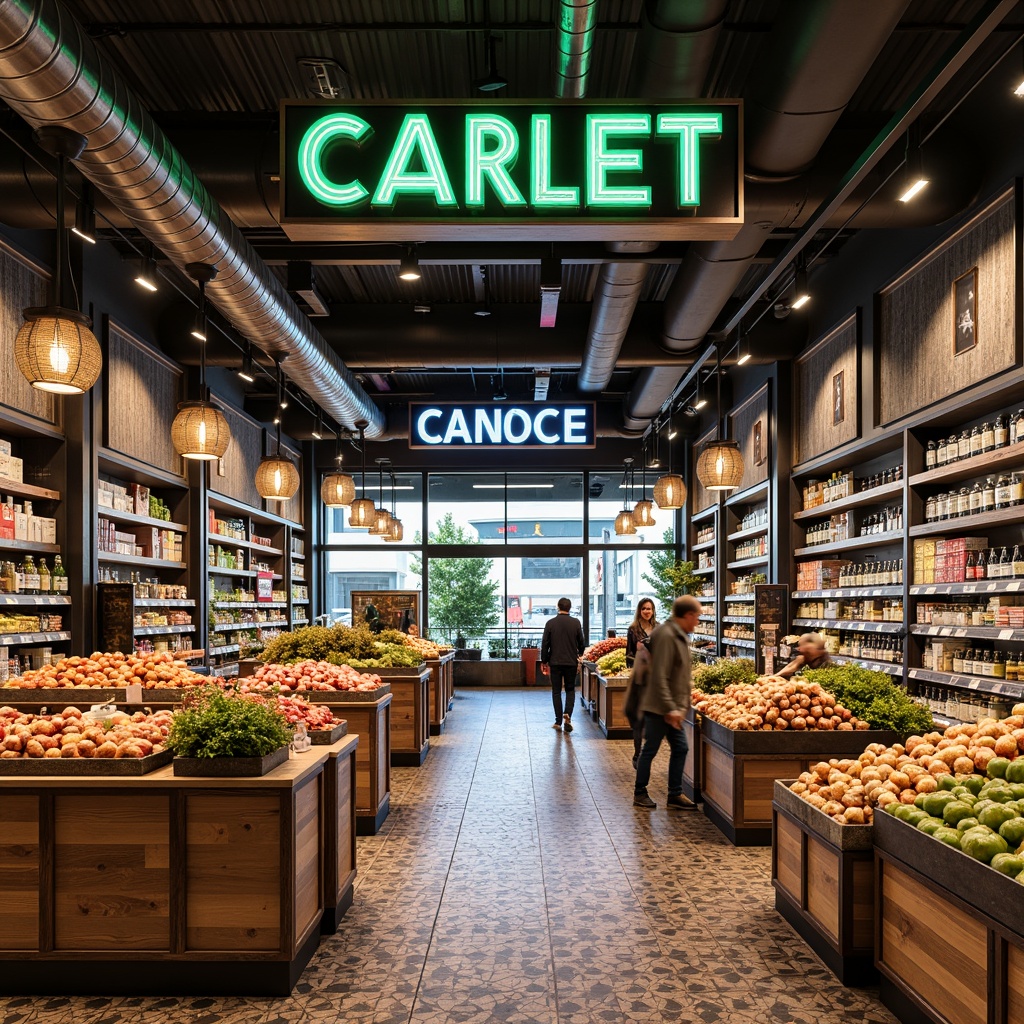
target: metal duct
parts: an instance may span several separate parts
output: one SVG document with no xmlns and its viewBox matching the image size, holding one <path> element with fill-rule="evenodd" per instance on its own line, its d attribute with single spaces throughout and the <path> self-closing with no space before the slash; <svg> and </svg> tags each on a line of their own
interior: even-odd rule
<svg viewBox="0 0 1024 1024">
<path fill-rule="evenodd" d="M 600 392 L 606 388 L 614 372 L 622 344 L 629 327 L 649 269 L 645 262 L 607 263 L 602 265 L 594 291 L 591 318 L 584 355 L 577 380 L 579 390 L 585 392 Z"/>
<path fill-rule="evenodd" d="M 375 437 L 384 432 L 384 417 L 339 358 L 326 344 L 186 163 L 118 73 L 104 60 L 76 21 L 57 0 L 0 0 L 0 96 L 31 125 L 62 124 L 87 137 L 87 148 L 75 165 L 181 269 L 188 262 L 216 263 L 219 275 L 207 288 L 207 295 L 240 333 L 266 351 L 288 356 L 287 375 L 340 423 L 351 429 L 359 419 L 368 422 L 367 436 Z"/>
<path fill-rule="evenodd" d="M 755 178 L 795 176 L 813 160 L 909 4 L 909 0 L 865 6 L 860 0 L 790 0 L 781 10 L 751 74 L 745 93 L 746 161 Z M 733 241 L 692 245 L 667 297 L 663 345 L 674 352 L 688 352 L 698 346 L 733 293 L 759 247 L 758 236 L 765 238 L 777 222 L 773 220 L 749 221 L 756 213 L 747 211 L 748 223 Z M 655 367 L 643 374 L 624 402 L 626 428 L 640 430 L 651 420 L 650 411 L 658 397 L 670 395 L 681 377 L 676 369 Z"/>
<path fill-rule="evenodd" d="M 681 98 L 703 97 L 706 78 L 723 25 L 728 0 L 647 0 L 644 6 L 642 24 L 627 95 Z"/>
<path fill-rule="evenodd" d="M 558 26 L 556 42 L 555 96 L 562 99 L 580 99 L 585 97 L 588 77 L 590 68 L 596 21 L 597 0 L 560 0 L 558 12 Z"/>
</svg>

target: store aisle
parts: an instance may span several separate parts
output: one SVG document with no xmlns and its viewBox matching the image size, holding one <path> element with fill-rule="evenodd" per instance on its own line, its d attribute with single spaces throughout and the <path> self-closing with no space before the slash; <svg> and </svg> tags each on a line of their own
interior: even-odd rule
<svg viewBox="0 0 1024 1024">
<path fill-rule="evenodd" d="M 607 741 L 581 711 L 571 736 L 550 729 L 551 705 L 546 691 L 459 691 L 445 735 L 431 739 L 431 752 L 423 768 L 394 770 L 391 814 L 379 836 L 359 839 L 359 875 L 353 904 L 338 934 L 324 941 L 291 997 L 278 1000 L 0 999 L 1 1024 L 152 1024 L 154 1019 L 182 1024 L 537 1022 L 556 1024 L 631 1021 L 717 1022 L 721 1024 L 893 1024 L 871 991 L 842 988 L 773 910 L 769 850 L 732 848 L 700 814 L 667 812 L 664 807 L 667 750 L 656 760 L 650 793 L 661 805 L 654 813 L 632 808 L 631 743 Z"/>
</svg>

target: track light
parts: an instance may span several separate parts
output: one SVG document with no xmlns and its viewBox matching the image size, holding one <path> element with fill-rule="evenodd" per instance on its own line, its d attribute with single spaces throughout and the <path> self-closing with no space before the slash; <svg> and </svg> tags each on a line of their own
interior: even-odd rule
<svg viewBox="0 0 1024 1024">
<path fill-rule="evenodd" d="M 488 72 L 486 76 L 475 83 L 477 89 L 482 92 L 494 92 L 505 88 L 508 84 L 507 80 L 496 71 L 496 40 L 494 36 L 488 35 L 487 39 L 488 55 Z"/>
<path fill-rule="evenodd" d="M 419 280 L 421 277 L 421 273 L 418 262 L 418 258 L 414 247 L 408 247 L 400 262 L 399 272 L 399 276 L 402 280 L 409 281 Z"/>
<path fill-rule="evenodd" d="M 751 359 L 751 353 L 749 343 L 749 336 L 741 329 L 739 335 L 737 349 L 737 358 L 736 362 L 738 366 L 742 366 Z"/>
<path fill-rule="evenodd" d="M 152 292 L 158 291 L 158 283 L 156 261 L 152 256 L 148 256 L 143 261 L 141 268 L 135 278 L 135 283 L 146 290 Z"/>
<path fill-rule="evenodd" d="M 240 378 L 248 383 L 255 383 L 255 378 L 251 345 L 247 343 L 242 364 L 237 373 Z"/>
<path fill-rule="evenodd" d="M 92 244 L 96 244 L 95 212 L 92 204 L 83 197 L 77 204 L 75 225 L 70 230 L 83 241 Z"/>
<path fill-rule="evenodd" d="M 811 296 L 808 290 L 806 268 L 802 257 L 800 257 L 795 274 L 795 284 L 793 298 L 789 305 L 792 310 L 798 310 L 810 302 Z"/>
<path fill-rule="evenodd" d="M 918 141 L 918 132 L 913 128 L 907 133 L 907 143 L 903 187 L 903 191 L 899 198 L 900 202 L 907 203 L 911 201 L 929 184 L 929 180 L 924 174 L 921 150 Z"/>
<path fill-rule="evenodd" d="M 321 412 L 318 407 L 315 422 L 312 432 L 312 437 L 316 440 L 323 440 L 324 435 L 324 431 Z"/>
</svg>

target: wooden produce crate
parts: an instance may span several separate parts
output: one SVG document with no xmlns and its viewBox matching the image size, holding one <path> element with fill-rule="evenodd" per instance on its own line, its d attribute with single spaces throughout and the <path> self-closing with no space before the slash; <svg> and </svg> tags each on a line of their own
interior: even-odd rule
<svg viewBox="0 0 1024 1024">
<path fill-rule="evenodd" d="M 886 813 L 875 817 L 875 947 L 883 1003 L 906 1024 L 1021 1024 L 1024 1020 L 1024 919 L 1021 914 L 1021 884 Z"/>
<path fill-rule="evenodd" d="M 337 931 L 341 921 L 352 902 L 354 881 L 356 876 L 356 761 L 359 736 L 349 736 L 332 745 L 324 775 L 323 875 L 324 911 L 321 920 L 321 934 L 332 934 Z"/>
<path fill-rule="evenodd" d="M 580 699 L 583 706 L 596 721 L 598 715 L 598 670 L 595 662 L 582 661 L 580 671 L 581 689 Z"/>
<path fill-rule="evenodd" d="M 694 803 L 698 803 L 701 798 L 700 765 L 701 763 L 700 746 L 701 717 L 691 706 L 684 717 L 683 724 L 683 730 L 686 737 L 689 751 L 684 767 L 683 778 L 683 794 Z"/>
<path fill-rule="evenodd" d="M 418 667 L 382 669 L 376 671 L 390 686 L 394 700 L 391 712 L 391 766 L 418 767 L 424 762 L 429 752 L 429 682 L 431 673 L 424 663 Z"/>
<path fill-rule="evenodd" d="M 704 814 L 736 845 L 769 845 L 772 840 L 772 806 L 775 780 L 796 778 L 812 764 L 835 757 L 857 757 L 870 743 L 879 742 L 888 745 L 901 739 L 895 733 L 876 731 L 821 731 L 791 732 L 733 731 L 704 716 L 701 725 L 700 767 Z"/>
<path fill-rule="evenodd" d="M 425 663 L 431 672 L 431 676 L 428 689 L 429 695 L 429 735 L 437 735 L 442 734 L 454 694 L 453 675 L 454 651 L 442 655 L 437 659 L 428 659 Z"/>
<path fill-rule="evenodd" d="M 595 672 L 597 688 L 598 723 L 601 730 L 607 739 L 632 739 L 632 728 L 623 711 L 625 693 L 629 680 L 629 676 L 615 676 L 607 677 Z"/>
<path fill-rule="evenodd" d="M 318 945 L 323 907 L 321 836 L 328 748 L 320 747 L 295 755 L 261 779 L 176 778 L 169 766 L 140 778 L 0 778 L 0 819 L 3 823 L 3 856 L 17 868 L 0 873 L 0 900 L 6 908 L 7 926 L 0 933 L 0 988 L 7 995 L 288 995 Z"/>
<path fill-rule="evenodd" d="M 842 825 L 789 790 L 790 780 L 774 782 L 772 872 L 776 908 L 845 986 L 873 982 L 878 978 L 874 966 L 874 872 L 873 827 L 869 825 Z"/>
</svg>

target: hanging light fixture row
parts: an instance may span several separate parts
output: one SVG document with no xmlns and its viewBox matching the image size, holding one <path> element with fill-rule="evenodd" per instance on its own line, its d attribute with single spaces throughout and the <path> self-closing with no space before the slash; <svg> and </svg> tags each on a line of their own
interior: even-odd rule
<svg viewBox="0 0 1024 1024">
<path fill-rule="evenodd" d="M 335 468 L 324 477 L 321 487 L 321 499 L 328 508 L 338 508 L 350 506 L 355 497 L 355 482 L 349 474 L 342 472 L 343 457 L 341 450 L 341 433 L 339 429 L 335 435 L 336 441 Z"/>
<path fill-rule="evenodd" d="M 698 457 L 695 469 L 697 477 L 704 488 L 710 491 L 734 491 L 741 483 L 744 472 L 744 466 L 738 443 L 727 439 L 724 419 L 722 415 L 721 388 L 721 347 L 716 347 L 717 420 L 716 432 L 717 437 L 704 445 Z"/>
<path fill-rule="evenodd" d="M 633 512 L 630 507 L 632 496 L 632 458 L 624 459 L 623 487 L 626 492 L 623 510 L 617 515 L 614 525 L 614 533 L 619 536 L 632 535 L 636 534 L 636 526 L 633 519 Z"/>
<path fill-rule="evenodd" d="M 646 478 L 647 456 L 647 446 L 645 440 L 642 453 L 642 470 L 641 497 L 634 507 L 632 513 L 633 524 L 639 529 L 657 525 L 653 516 L 653 502 L 646 498 Z"/>
<path fill-rule="evenodd" d="M 279 414 L 276 420 L 276 453 L 263 457 L 255 475 L 255 485 L 262 498 L 267 501 L 288 501 L 297 493 L 300 481 L 298 471 L 294 463 L 281 452 L 281 418 Z M 282 374 L 279 361 L 277 367 L 278 403 L 280 408 L 284 393 Z"/>
<path fill-rule="evenodd" d="M 653 488 L 653 499 L 659 508 L 668 511 L 680 509 L 686 501 L 687 491 L 683 478 L 673 472 L 673 446 L 670 439 L 667 443 L 668 449 L 668 472 L 659 477 Z M 670 406 L 668 421 L 669 435 L 672 435 L 672 411 Z"/>
<path fill-rule="evenodd" d="M 375 507 L 371 499 L 366 498 L 365 463 L 365 441 L 364 432 L 367 425 L 367 421 L 361 420 L 356 423 L 359 434 L 359 443 L 361 455 L 361 485 L 360 492 L 364 497 L 353 498 L 350 504 L 349 527 L 368 529 L 374 522 Z"/>
<path fill-rule="evenodd" d="M 102 368 L 102 351 L 91 330 L 92 320 L 71 306 L 66 292 L 73 281 L 65 277 L 65 269 L 68 265 L 66 250 L 65 206 L 66 188 L 65 182 L 66 162 L 80 156 L 86 145 L 85 137 L 60 126 L 42 126 L 33 133 L 37 144 L 57 159 L 56 227 L 56 255 L 50 304 L 43 307 L 30 307 L 21 311 L 25 321 L 15 338 L 15 357 L 19 370 L 33 387 L 50 393 L 72 395 L 85 393 L 96 383 Z"/>
</svg>

